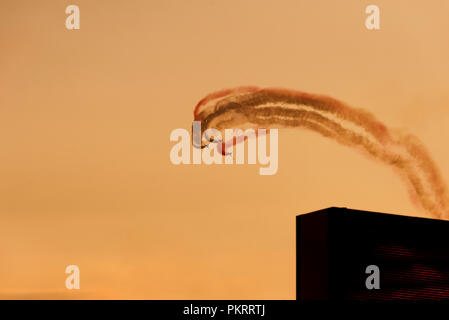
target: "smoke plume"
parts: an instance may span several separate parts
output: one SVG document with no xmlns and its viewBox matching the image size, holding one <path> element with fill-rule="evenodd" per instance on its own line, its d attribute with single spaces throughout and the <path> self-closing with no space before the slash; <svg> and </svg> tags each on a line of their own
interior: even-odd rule
<svg viewBox="0 0 449 320">
<path fill-rule="evenodd" d="M 262 89 L 254 87 L 239 87 L 213 93 L 207 96 L 198 103 L 194 112 L 194 120 L 201 121 L 201 133 L 210 128 L 214 128 L 219 130 L 230 129 L 267 129 L 268 134 L 270 128 L 305 128 L 316 132 L 341 144 L 358 149 L 367 155 L 393 167 L 407 185 L 411 197 L 414 204 L 427 211 L 432 218 L 449 219 L 447 191 L 437 168 L 424 146 L 415 136 L 388 128 L 367 111 L 349 106 L 335 99 L 323 95 L 311 94 L 291 90 L 270 88 Z M 231 141 L 219 142 L 219 150 L 226 155 L 226 149 L 243 140 L 235 139 Z"/>
</svg>

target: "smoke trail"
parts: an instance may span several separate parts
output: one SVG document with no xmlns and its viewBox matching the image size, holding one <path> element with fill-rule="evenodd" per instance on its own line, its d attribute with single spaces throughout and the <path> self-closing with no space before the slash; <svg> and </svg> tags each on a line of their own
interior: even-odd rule
<svg viewBox="0 0 449 320">
<path fill-rule="evenodd" d="M 388 128 L 367 111 L 351 107 L 335 99 L 326 96 L 281 89 L 261 89 L 254 87 L 239 87 L 213 93 L 207 96 L 198 103 L 194 112 L 194 120 L 202 121 L 201 133 L 210 128 L 221 130 L 234 128 L 245 129 L 267 129 L 268 134 L 270 128 L 305 128 L 316 132 L 341 144 L 356 148 L 364 153 L 393 167 L 406 183 L 411 197 L 414 203 L 425 210 L 434 218 L 449 218 L 447 191 L 436 166 L 426 150 L 419 140 L 410 134 L 406 135 Z M 219 150 L 226 155 L 226 149 L 244 140 L 235 138 L 231 141 L 227 141 L 219 143 Z"/>
</svg>

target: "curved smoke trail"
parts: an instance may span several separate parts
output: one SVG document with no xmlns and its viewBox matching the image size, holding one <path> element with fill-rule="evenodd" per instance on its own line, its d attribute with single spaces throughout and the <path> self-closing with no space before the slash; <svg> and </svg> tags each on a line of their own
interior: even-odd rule
<svg viewBox="0 0 449 320">
<path fill-rule="evenodd" d="M 239 87 L 213 93 L 207 96 L 198 103 L 194 112 L 194 120 L 201 121 L 201 133 L 210 128 L 221 130 L 228 129 L 267 129 L 269 134 L 269 128 L 304 128 L 312 130 L 341 144 L 353 147 L 363 151 L 364 153 L 393 167 L 407 184 L 412 201 L 425 210 L 434 218 L 449 218 L 448 201 L 446 189 L 435 164 L 424 147 L 416 137 L 389 129 L 371 114 L 364 110 L 351 107 L 335 99 L 326 96 L 281 89 L 261 89 L 254 87 Z M 234 140 L 220 143 L 219 148 L 225 155 L 226 149 L 243 140 Z"/>
</svg>

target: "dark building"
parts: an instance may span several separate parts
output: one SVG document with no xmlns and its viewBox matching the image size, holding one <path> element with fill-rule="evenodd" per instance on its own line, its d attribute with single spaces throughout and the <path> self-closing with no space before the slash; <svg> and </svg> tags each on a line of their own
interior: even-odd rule
<svg viewBox="0 0 449 320">
<path fill-rule="evenodd" d="M 421 218 L 332 207 L 296 217 L 297 243 L 297 300 L 395 300 L 399 299 L 420 300 L 449 300 L 449 221 Z M 379 289 L 371 288 L 378 274 Z M 367 270 L 367 266 L 377 266 L 379 272 Z M 367 278 L 370 285 L 366 286 Z"/>
</svg>

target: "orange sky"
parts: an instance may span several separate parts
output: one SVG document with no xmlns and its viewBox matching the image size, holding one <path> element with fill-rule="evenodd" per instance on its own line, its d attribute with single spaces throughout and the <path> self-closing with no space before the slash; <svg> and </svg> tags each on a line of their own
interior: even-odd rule
<svg viewBox="0 0 449 320">
<path fill-rule="evenodd" d="M 129 298 L 162 299 L 293 299 L 295 295 L 295 215 L 333 205 L 418 216 L 427 216 L 412 205 L 404 185 L 392 169 L 311 132 L 296 130 L 279 132 L 279 170 L 275 176 L 259 176 L 259 165 L 225 166 L 171 165 L 169 133 L 175 128 L 190 128 L 195 104 L 209 92 L 238 85 L 275 86 L 331 95 L 354 106 L 366 108 L 389 126 L 404 129 L 417 135 L 429 149 L 445 180 L 449 179 L 447 140 L 449 136 L 449 40 L 449 4 L 446 0 L 418 1 L 297 1 L 236 0 L 142 1 L 59 1 L 5 0 L 0 2 L 0 298 Z M 65 266 L 75 264 L 81 268 L 81 291 L 72 293 L 65 289 Z M 381 31 L 367 31 L 364 25 L 366 5 L 377 4 L 381 7 Z M 77 3 L 81 11 L 81 30 L 68 31 L 65 27 L 65 6 Z"/>
</svg>

